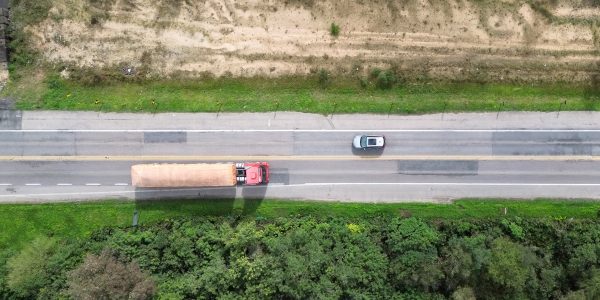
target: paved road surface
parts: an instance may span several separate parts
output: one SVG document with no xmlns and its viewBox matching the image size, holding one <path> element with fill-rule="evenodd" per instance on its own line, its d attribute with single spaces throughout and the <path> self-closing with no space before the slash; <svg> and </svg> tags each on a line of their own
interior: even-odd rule
<svg viewBox="0 0 600 300">
<path fill-rule="evenodd" d="M 463 197 L 499 197 L 522 198 L 545 197 L 580 198 L 600 198 L 600 130 L 378 130 L 386 135 L 388 143 L 385 151 L 372 153 L 352 150 L 350 144 L 353 134 L 369 132 L 350 130 L 295 130 L 283 129 L 248 131 L 230 130 L 146 131 L 92 130 L 68 131 L 10 130 L 0 131 L 0 202 L 48 201 L 115 198 L 142 199 L 161 197 L 225 197 L 310 199 L 378 202 L 416 200 L 445 200 Z M 272 183 L 265 187 L 158 190 L 136 190 L 130 186 L 129 167 L 134 163 L 163 160 L 173 162 L 250 160 L 258 158 L 271 161 Z"/>
<path fill-rule="evenodd" d="M 0 140 L 2 144 L 0 155 L 7 156 L 54 155 L 68 156 L 87 155 L 247 155 L 366 155 L 487 155 L 600 155 L 600 131 L 575 131 L 565 130 L 537 131 L 509 130 L 381 130 L 372 132 L 348 130 L 312 131 L 280 130 L 278 131 L 23 131 L 0 131 Z M 386 149 L 380 153 L 368 153 L 352 150 L 351 143 L 353 136 L 359 134 L 384 134 L 387 140 Z"/>
</svg>

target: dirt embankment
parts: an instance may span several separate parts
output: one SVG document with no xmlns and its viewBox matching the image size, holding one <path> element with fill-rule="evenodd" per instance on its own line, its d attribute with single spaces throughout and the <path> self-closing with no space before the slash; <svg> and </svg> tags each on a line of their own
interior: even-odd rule
<svg viewBox="0 0 600 300">
<path fill-rule="evenodd" d="M 432 80 L 586 82 L 600 70 L 600 0 L 548 0 L 291 0 L 57 0 L 53 2 L 47 19 L 26 29 L 35 35 L 34 43 L 48 61 L 82 67 L 101 68 L 131 65 L 158 76 L 200 76 L 204 74 L 242 76 L 276 76 L 311 73 L 323 68 L 335 74 L 365 75 L 373 68 L 392 68 L 407 79 Z M 329 30 L 332 22 L 341 27 L 339 37 L 333 37 Z"/>
</svg>

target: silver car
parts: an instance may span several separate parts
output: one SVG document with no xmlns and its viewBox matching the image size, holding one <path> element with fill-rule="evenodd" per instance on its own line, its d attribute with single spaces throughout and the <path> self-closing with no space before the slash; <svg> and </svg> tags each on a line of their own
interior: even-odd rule
<svg viewBox="0 0 600 300">
<path fill-rule="evenodd" d="M 377 148 L 383 148 L 385 145 L 385 137 L 383 136 L 365 135 L 359 135 L 354 137 L 353 142 L 353 147 L 357 149 L 364 149 L 362 150 Z"/>
</svg>

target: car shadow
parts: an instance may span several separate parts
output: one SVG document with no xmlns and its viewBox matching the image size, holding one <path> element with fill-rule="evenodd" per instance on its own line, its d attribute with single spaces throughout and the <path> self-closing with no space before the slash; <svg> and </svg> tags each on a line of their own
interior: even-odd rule
<svg viewBox="0 0 600 300">
<path fill-rule="evenodd" d="M 385 148 L 367 149 L 357 149 L 353 147 L 352 148 L 352 154 L 358 156 L 373 157 L 377 157 L 383 155 Z"/>
</svg>

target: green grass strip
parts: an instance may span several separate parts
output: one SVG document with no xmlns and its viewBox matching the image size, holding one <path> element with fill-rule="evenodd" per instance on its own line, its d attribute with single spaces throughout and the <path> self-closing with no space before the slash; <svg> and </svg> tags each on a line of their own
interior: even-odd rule
<svg viewBox="0 0 600 300">
<path fill-rule="evenodd" d="M 21 99 L 17 104 L 19 109 L 85 110 L 124 112 L 245 112 L 292 111 L 326 114 L 338 113 L 420 114 L 442 112 L 494 111 L 519 111 L 600 110 L 600 95 L 586 88 L 564 85 L 521 86 L 506 84 L 403 84 L 384 91 L 371 86 L 362 89 L 356 81 L 340 80 L 325 88 L 320 86 L 315 79 L 305 77 L 269 79 L 257 78 L 235 79 L 215 79 L 129 83 L 125 82 L 88 86 L 58 79 L 50 80 L 37 89 L 9 84 L 4 94 Z"/>
<path fill-rule="evenodd" d="M 325 216 L 338 216 L 354 218 L 366 217 L 381 214 L 400 216 L 414 216 L 426 219 L 441 219 L 498 218 L 515 216 L 540 218 L 547 217 L 555 219 L 576 218 L 595 218 L 600 208 L 600 202 L 577 200 L 547 200 L 543 199 L 526 201 L 487 199 L 460 200 L 450 204 L 415 203 L 399 203 L 387 204 L 268 200 L 238 200 L 174 200 L 137 202 L 110 201 L 81 203 L 33 204 L 12 204 L 0 205 L 0 249 L 11 248 L 18 249 L 25 243 L 40 235 L 49 235 L 59 237 L 79 238 L 88 236 L 92 231 L 107 226 L 131 226 L 134 209 L 139 210 L 139 224 L 145 224 L 168 218 L 187 216 L 226 215 L 245 215 L 250 217 L 269 218 L 303 215 Z M 503 215 L 506 207 L 507 214 Z"/>
</svg>

